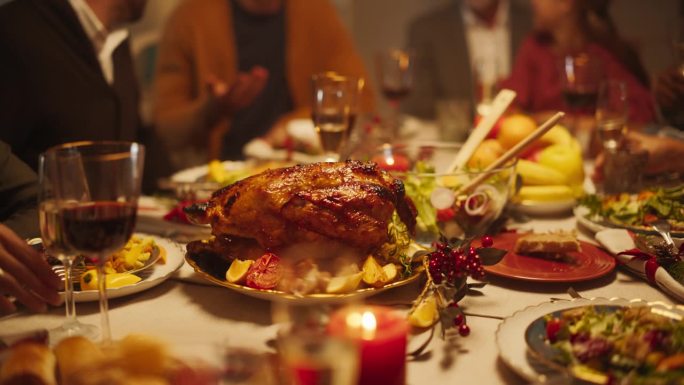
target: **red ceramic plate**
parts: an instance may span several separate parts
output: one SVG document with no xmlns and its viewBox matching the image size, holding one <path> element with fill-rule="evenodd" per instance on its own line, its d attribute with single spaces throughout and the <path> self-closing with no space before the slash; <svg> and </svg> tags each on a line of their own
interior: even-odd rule
<svg viewBox="0 0 684 385">
<path fill-rule="evenodd" d="M 569 253 L 567 258 L 563 261 L 558 261 L 516 254 L 513 250 L 517 240 L 522 235 L 517 233 L 504 233 L 494 237 L 494 247 L 509 251 L 497 265 L 483 267 L 486 272 L 495 275 L 522 280 L 544 282 L 573 282 L 584 281 L 599 278 L 611 272 L 616 267 L 616 262 L 613 257 L 597 247 L 588 243 L 580 241 L 581 252 Z"/>
</svg>

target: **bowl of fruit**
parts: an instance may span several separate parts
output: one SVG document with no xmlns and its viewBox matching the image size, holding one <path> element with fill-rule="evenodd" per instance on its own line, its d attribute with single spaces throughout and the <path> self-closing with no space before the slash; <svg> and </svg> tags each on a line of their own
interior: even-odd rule
<svg viewBox="0 0 684 385">
<path fill-rule="evenodd" d="M 584 171 L 581 148 L 578 142 L 566 128 L 559 124 L 552 128 L 520 155 L 515 171 L 520 176 L 521 186 L 511 200 L 517 209 L 528 214 L 556 214 L 571 210 L 574 206 L 577 198 L 583 194 Z M 531 117 L 520 114 L 513 114 L 502 119 L 492 131 L 487 139 L 480 144 L 469 161 L 468 166 L 476 168 L 483 168 L 489 165 L 506 151 L 517 144 L 536 129 L 536 123 Z"/>
</svg>

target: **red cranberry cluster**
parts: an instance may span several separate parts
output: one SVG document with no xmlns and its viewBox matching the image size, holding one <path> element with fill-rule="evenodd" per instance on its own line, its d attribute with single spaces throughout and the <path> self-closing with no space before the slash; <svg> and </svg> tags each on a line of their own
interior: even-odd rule
<svg viewBox="0 0 684 385">
<path fill-rule="evenodd" d="M 484 278 L 484 270 L 479 256 L 475 247 L 468 247 L 467 250 L 452 247 L 448 242 L 436 242 L 434 251 L 428 255 L 428 266 L 430 275 L 434 283 L 438 285 L 443 283 L 454 284 L 460 279 L 465 277 L 470 276 L 478 280 Z M 484 236 L 481 240 L 482 247 L 492 247 L 493 243 L 491 236 Z"/>
</svg>

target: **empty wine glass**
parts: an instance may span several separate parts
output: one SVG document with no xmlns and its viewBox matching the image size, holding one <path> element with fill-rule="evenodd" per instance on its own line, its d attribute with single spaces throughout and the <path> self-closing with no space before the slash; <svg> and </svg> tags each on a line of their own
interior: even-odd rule
<svg viewBox="0 0 684 385">
<path fill-rule="evenodd" d="M 127 142 L 76 142 L 53 147 L 43 154 L 44 170 L 44 183 L 49 183 L 52 188 L 52 198 L 43 204 L 45 215 L 45 230 L 52 248 L 60 248 L 65 255 L 83 254 L 95 262 L 97 269 L 98 289 L 100 296 L 101 330 L 102 341 L 106 344 L 111 341 L 104 264 L 111 254 L 125 246 L 132 234 L 136 219 L 137 203 L 141 186 L 144 151 L 143 145 Z"/>
<path fill-rule="evenodd" d="M 354 119 L 351 111 L 352 105 L 356 99 L 357 90 L 350 85 L 354 82 L 358 85 L 358 79 L 344 76 L 329 72 L 312 76 L 312 118 L 327 160 L 332 162 L 340 160 L 340 153 Z"/>
<path fill-rule="evenodd" d="M 96 326 L 82 323 L 77 320 L 73 290 L 73 280 L 79 278 L 72 276 L 72 266 L 77 253 L 67 244 L 61 223 L 60 214 L 61 209 L 75 204 L 70 198 L 62 198 L 66 196 L 82 196 L 88 193 L 80 173 L 70 171 L 78 166 L 75 158 L 68 156 L 61 157 L 53 153 L 41 154 L 39 160 L 39 218 L 42 242 L 47 253 L 59 259 L 64 267 L 64 294 L 66 319 L 60 327 L 50 330 L 50 342 L 54 344 L 67 337 L 74 336 L 84 336 L 93 340 L 97 336 L 98 330 Z"/>
<path fill-rule="evenodd" d="M 392 110 L 392 115 L 390 125 L 390 134 L 393 138 L 398 136 L 400 124 L 399 117 L 399 107 L 400 103 L 410 92 L 413 86 L 415 60 L 413 52 L 399 49 L 391 49 L 379 53 L 376 58 L 376 64 L 377 74 L 383 93 L 389 104 Z"/>
<path fill-rule="evenodd" d="M 595 118 L 596 116 L 597 132 L 603 146 L 604 150 L 613 151 L 617 150 L 625 134 L 629 110 L 627 89 L 624 82 L 613 80 L 609 80 L 601 83 L 599 90 Z"/>
</svg>

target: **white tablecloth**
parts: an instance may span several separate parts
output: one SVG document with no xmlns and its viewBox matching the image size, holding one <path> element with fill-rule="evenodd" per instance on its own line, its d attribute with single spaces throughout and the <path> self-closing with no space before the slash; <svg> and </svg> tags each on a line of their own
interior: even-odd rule
<svg viewBox="0 0 684 385">
<path fill-rule="evenodd" d="M 133 332 L 138 332 L 158 336 L 180 350 L 196 349 L 211 354 L 219 344 L 269 350 L 266 342 L 274 337 L 276 330 L 271 324 L 270 303 L 250 298 L 224 288 L 189 282 L 187 278 L 191 274 L 185 266 L 178 276 L 148 291 L 109 301 L 113 338 L 119 338 Z M 430 345 L 431 356 L 424 361 L 408 363 L 408 384 L 519 384 L 526 383 L 498 359 L 495 333 L 500 320 L 491 318 L 469 317 L 471 335 L 448 344 L 436 337 Z M 501 317 L 505 317 L 525 307 L 547 301 L 552 297 L 571 298 L 565 293 L 570 284 L 536 284 L 492 278 L 491 283 L 482 290 L 483 296 L 468 296 L 461 303 L 467 312 Z M 571 284 L 584 297 L 612 297 L 639 298 L 650 301 L 673 301 L 643 281 L 621 272 L 591 282 Z M 63 308 L 57 308 L 46 314 L 32 315 L 22 314 L 0 320 L 0 334 L 5 334 L 59 326 L 63 320 Z M 420 288 L 415 284 L 370 298 L 370 302 L 383 303 L 407 302 L 416 297 Z M 576 227 L 574 218 L 559 219 L 539 219 L 517 226 L 539 230 L 568 229 Z M 99 325 L 97 302 L 77 304 L 77 311 L 82 322 Z"/>
</svg>

